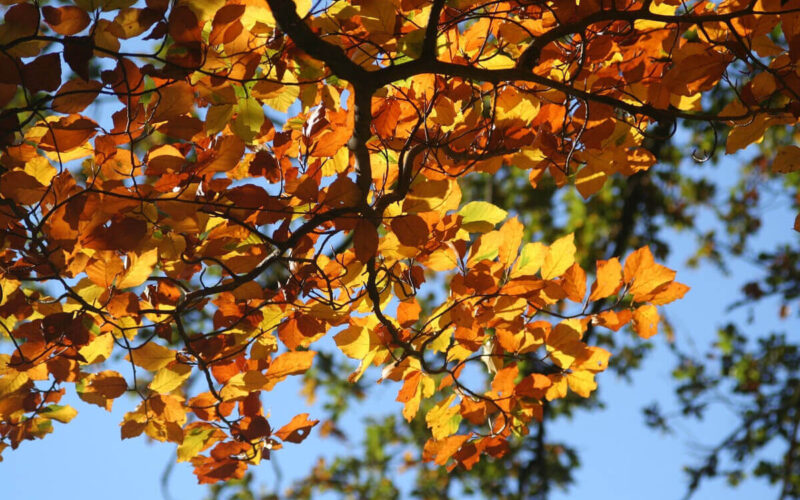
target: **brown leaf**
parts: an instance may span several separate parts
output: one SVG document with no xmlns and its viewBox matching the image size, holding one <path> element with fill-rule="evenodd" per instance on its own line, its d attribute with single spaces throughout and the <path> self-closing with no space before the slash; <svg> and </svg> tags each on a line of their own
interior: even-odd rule
<svg viewBox="0 0 800 500">
<path fill-rule="evenodd" d="M 427 223 L 419 215 L 413 214 L 393 218 L 390 223 L 390 227 L 402 245 L 414 247 L 422 247 L 429 239 L 429 229 Z"/>
<path fill-rule="evenodd" d="M 57 8 L 45 5 L 42 9 L 42 13 L 45 21 L 56 33 L 67 36 L 77 34 L 88 26 L 90 22 L 90 17 L 86 11 L 76 6 L 66 6 Z"/>
<path fill-rule="evenodd" d="M 64 83 L 58 91 L 52 103 L 52 107 L 54 111 L 67 114 L 78 113 L 82 111 L 87 107 L 94 102 L 103 86 L 101 83 L 93 80 L 87 81 L 80 79 L 75 79 Z"/>
<path fill-rule="evenodd" d="M 24 66 L 22 73 L 22 82 L 24 86 L 32 92 L 45 91 L 55 91 L 61 83 L 61 62 L 58 53 L 52 53 L 40 56 Z"/>
<path fill-rule="evenodd" d="M 365 263 L 375 256 L 378 248 L 379 238 L 377 230 L 373 224 L 367 220 L 361 219 L 357 224 L 354 230 L 353 237 L 353 241 L 356 258 L 360 261 Z"/>
<path fill-rule="evenodd" d="M 193 109 L 194 103 L 194 88 L 186 82 L 175 82 L 174 84 L 158 89 L 152 98 L 152 102 L 155 110 L 152 117 L 152 123 L 166 121 L 189 112 Z"/>
<path fill-rule="evenodd" d="M 67 152 L 84 144 L 97 133 L 97 123 L 87 118 L 77 115 L 71 115 L 48 124 L 48 131 L 42 138 L 39 143 L 39 147 L 48 151 L 54 151 Z"/>
<path fill-rule="evenodd" d="M 89 64 L 93 54 L 92 43 L 90 37 L 68 37 L 64 39 L 64 49 L 63 56 L 65 61 L 74 72 L 83 79 L 87 81 L 90 79 L 89 68 Z"/>
</svg>

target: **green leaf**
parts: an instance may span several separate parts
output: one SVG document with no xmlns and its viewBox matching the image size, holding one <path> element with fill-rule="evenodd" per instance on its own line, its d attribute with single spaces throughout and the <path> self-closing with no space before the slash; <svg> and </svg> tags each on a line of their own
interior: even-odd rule
<svg viewBox="0 0 800 500">
<path fill-rule="evenodd" d="M 196 456 L 208 447 L 208 443 L 215 431 L 213 428 L 194 428 L 185 433 L 182 443 L 177 447 L 177 462 L 185 462 Z"/>
<path fill-rule="evenodd" d="M 253 97 L 238 100 L 237 109 L 238 115 L 232 124 L 232 128 L 235 134 L 247 143 L 251 143 L 258 134 L 264 122 L 265 118 L 263 109 L 260 103 Z"/>
<path fill-rule="evenodd" d="M 506 211 L 490 203 L 482 201 L 474 201 L 467 204 L 461 208 L 458 214 L 462 216 L 462 228 L 470 232 L 478 232 L 485 233 L 492 230 L 494 226 L 506 218 L 508 214 Z"/>
<path fill-rule="evenodd" d="M 49 419 L 58 421 L 62 423 L 68 423 L 77 415 L 77 411 L 69 405 L 49 405 L 40 411 L 40 416 Z"/>
</svg>

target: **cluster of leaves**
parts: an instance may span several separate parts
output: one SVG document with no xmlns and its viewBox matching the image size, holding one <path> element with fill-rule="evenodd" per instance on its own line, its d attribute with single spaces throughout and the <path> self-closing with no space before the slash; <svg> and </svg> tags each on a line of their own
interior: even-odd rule
<svg viewBox="0 0 800 500">
<path fill-rule="evenodd" d="M 274 432 L 259 398 L 288 376 L 308 372 L 315 358 L 312 345 L 335 328 L 334 340 L 345 355 L 361 363 L 348 379 L 355 383 L 370 365 L 383 367 L 381 379 L 397 381 L 405 419 L 412 420 L 424 405 L 429 438 L 422 457 L 439 465 L 473 467 L 484 453 L 498 458 L 509 452 L 509 439 L 543 417 L 543 402 L 590 394 L 611 353 L 588 342 L 587 330 L 602 326 L 614 332 L 628 324 L 644 339 L 657 333 L 658 307 L 681 297 L 688 289 L 643 246 L 620 261 L 625 238 L 620 234 L 613 255 L 597 260 L 590 289 L 571 233 L 548 244 L 526 241 L 522 222 L 486 200 L 462 203 L 464 182 L 479 173 L 522 172 L 530 189 L 573 183 L 584 199 L 602 190 L 613 176 L 642 175 L 657 162 L 647 129 L 671 128 L 681 119 L 730 129 L 725 148 L 730 153 L 761 140 L 767 129 L 794 125 L 800 113 L 796 44 L 800 37 L 800 10 L 785 2 L 603 2 L 365 0 L 312 6 L 309 1 L 168 1 L 82 0 L 61 8 L 21 2 L 7 8 L 0 30 L 2 154 L 0 158 L 0 327 L 13 350 L 0 356 L 0 447 L 46 435 L 53 420 L 68 421 L 75 411 L 57 403 L 72 382 L 82 400 L 107 408 L 127 391 L 142 399 L 122 422 L 122 437 L 141 435 L 178 444 L 178 459 L 192 462 L 201 483 L 243 477 L 246 468 L 288 442 L 301 442 L 318 422 L 303 412 Z M 448 282 L 449 294 L 424 313 L 417 294 L 426 281 Z M 736 88 L 735 96 L 717 110 L 703 111 L 703 95 L 722 82 Z M 777 173 L 798 169 L 796 145 L 783 145 L 769 161 Z M 103 368 L 117 353 L 129 362 L 130 377 Z M 115 107 L 106 123 L 90 118 L 98 104 Z M 733 71 L 747 75 L 744 84 L 731 82 Z M 62 79 L 62 66 L 75 74 Z"/>
</svg>

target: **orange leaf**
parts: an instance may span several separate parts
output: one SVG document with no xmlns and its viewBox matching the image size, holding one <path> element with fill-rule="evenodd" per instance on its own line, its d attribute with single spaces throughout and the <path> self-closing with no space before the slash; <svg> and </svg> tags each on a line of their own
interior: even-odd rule
<svg viewBox="0 0 800 500">
<path fill-rule="evenodd" d="M 50 122 L 47 126 L 47 131 L 39 143 L 39 147 L 47 151 L 54 151 L 67 152 L 84 144 L 97 133 L 97 123 L 87 118 L 77 115 L 71 115 L 54 122 Z"/>
<path fill-rule="evenodd" d="M 95 253 L 92 259 L 85 269 L 90 280 L 97 285 L 103 288 L 108 288 L 117 278 L 123 274 L 124 269 L 124 265 L 120 257 L 113 251 L 100 251 Z"/>
<path fill-rule="evenodd" d="M 64 35 L 73 35 L 80 32 L 88 26 L 90 22 L 90 17 L 86 11 L 76 6 L 67 6 L 55 8 L 50 6 L 43 6 L 42 12 L 45 22 L 57 33 Z"/>
<path fill-rule="evenodd" d="M 630 310 L 623 310 L 618 312 L 612 311 L 605 311 L 595 316 L 593 320 L 595 324 L 608 328 L 614 331 L 618 331 L 619 329 L 630 321 L 632 316 Z"/>
<path fill-rule="evenodd" d="M 673 280 L 675 276 L 675 272 L 659 264 L 655 263 L 651 252 L 648 247 L 642 247 L 629 255 L 625 262 L 624 269 L 624 277 L 625 283 L 630 285 L 629 293 L 633 294 L 633 300 L 637 302 L 641 302 L 645 296 L 657 288 Z"/>
<path fill-rule="evenodd" d="M 690 289 L 687 285 L 673 281 L 654 290 L 647 301 L 655 305 L 663 305 L 682 298 Z"/>
<path fill-rule="evenodd" d="M 597 277 L 591 288 L 591 293 L 589 297 L 589 301 L 594 301 L 605 298 L 617 293 L 622 285 L 622 268 L 618 258 L 613 258 L 608 261 L 597 261 Z"/>
<path fill-rule="evenodd" d="M 471 434 L 467 435 L 452 435 L 439 440 L 431 438 L 426 442 L 423 452 L 423 460 L 428 461 L 433 461 L 438 465 L 442 466 L 446 464 L 449 459 L 460 449 L 463 444 L 469 440 Z"/>
<path fill-rule="evenodd" d="M 274 435 L 284 441 L 295 443 L 300 443 L 309 435 L 310 431 L 319 421 L 317 420 L 308 420 L 309 413 L 303 413 L 294 417 L 290 422 L 274 433 Z"/>
<path fill-rule="evenodd" d="M 419 318 L 421 310 L 421 307 L 413 297 L 410 301 L 406 301 L 402 302 L 398 305 L 397 316 L 398 321 L 402 327 L 408 327 L 414 324 Z"/>
<path fill-rule="evenodd" d="M 244 154 L 245 148 L 245 143 L 238 136 L 223 136 L 216 144 L 212 152 L 211 159 L 201 169 L 203 173 L 222 172 L 226 172 L 235 168 Z"/>
<path fill-rule="evenodd" d="M 280 355 L 271 362 L 267 371 L 266 376 L 267 381 L 263 390 L 270 390 L 279 382 L 283 380 L 289 375 L 298 375 L 306 372 L 312 365 L 316 352 L 312 351 L 291 351 Z"/>
<path fill-rule="evenodd" d="M 580 303 L 583 302 L 586 292 L 586 272 L 575 262 L 564 274 L 564 279 L 561 285 L 568 298 L 574 302 Z"/>
</svg>

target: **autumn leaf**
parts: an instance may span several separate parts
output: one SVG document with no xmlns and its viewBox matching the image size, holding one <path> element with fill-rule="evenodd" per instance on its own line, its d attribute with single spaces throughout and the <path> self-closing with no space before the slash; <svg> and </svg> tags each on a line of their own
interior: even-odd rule
<svg viewBox="0 0 800 500">
<path fill-rule="evenodd" d="M 552 279 L 561 275 L 574 263 L 574 256 L 576 249 L 574 242 L 574 235 L 570 234 L 557 240 L 549 247 L 542 263 L 541 274 L 542 278 L 547 279 Z"/>
<path fill-rule="evenodd" d="M 649 304 L 638 307 L 633 313 L 633 326 L 636 333 L 643 339 L 647 339 L 657 334 L 658 328 L 659 316 L 656 307 Z"/>
<path fill-rule="evenodd" d="M 171 350 L 156 343 L 149 342 L 136 349 L 131 351 L 126 357 L 136 365 L 146 370 L 153 372 L 158 371 L 176 359 L 176 352 Z"/>
<path fill-rule="evenodd" d="M 426 415 L 426 421 L 428 428 L 430 428 L 434 439 L 439 440 L 443 439 L 451 435 L 457 431 L 461 420 L 458 406 L 451 406 L 455 399 L 456 395 L 451 395 L 450 397 L 436 404 Z"/>
<path fill-rule="evenodd" d="M 487 202 L 477 201 L 473 201 L 465 205 L 458 211 L 462 218 L 462 228 L 471 232 L 479 232 L 484 233 L 492 230 L 496 225 L 507 217 L 507 212 Z"/>
<path fill-rule="evenodd" d="M 679 7 L 675 1 L 631 4 L 378 0 L 344 2 L 260 1 L 77 0 L 70 2 L 6 2 L 0 36 L 0 333 L 6 340 L 0 353 L 0 452 L 43 437 L 76 413 L 59 399 L 74 388 L 81 402 L 108 409 L 129 391 L 140 399 L 121 421 L 120 435 L 176 444 L 178 461 L 191 462 L 200 484 L 246 478 L 247 467 L 280 455 L 283 442 L 301 443 L 319 422 L 302 412 L 276 431 L 265 393 L 301 374 L 303 404 L 335 393 L 336 407 L 360 396 L 372 370 L 382 387 L 393 386 L 405 424 L 391 429 L 402 442 L 415 443 L 402 466 L 420 467 L 420 458 L 451 470 L 456 481 L 468 481 L 485 455 L 496 470 L 524 479 L 519 452 L 549 428 L 544 421 L 592 396 L 609 365 L 614 335 L 627 324 L 643 340 L 658 333 L 659 307 L 684 297 L 690 290 L 645 247 L 656 226 L 684 225 L 711 190 L 682 174 L 667 125 L 691 120 L 699 131 L 726 131 L 726 154 L 760 144 L 747 171 L 754 178 L 736 185 L 724 227 L 745 239 L 759 221 L 742 207 L 763 198 L 759 180 L 781 172 L 791 188 L 800 155 L 790 132 L 797 126 L 800 47 L 792 5 L 770 0 L 754 9 L 732 2 Z M 747 300 L 792 289 L 791 246 L 764 257 L 771 289 L 748 283 Z M 727 252 L 710 235 L 697 257 Z M 341 423 L 332 416 L 319 432 L 342 437 Z M 385 454 L 384 443 L 369 431 L 369 453 Z M 625 373 L 636 359 L 621 355 L 617 368 Z M 329 465 L 319 463 L 314 478 L 329 477 Z M 621 249 L 641 245 L 621 263 Z M 710 149 L 710 135 L 692 147 Z M 428 429 L 427 443 L 410 434 Z M 567 456 L 543 440 L 547 451 Z"/>
<path fill-rule="evenodd" d="M 318 424 L 319 420 L 310 420 L 307 413 L 296 415 L 288 424 L 287 424 L 274 433 L 277 437 L 284 441 L 295 443 L 299 443 L 307 438 L 312 428 Z"/>
<path fill-rule="evenodd" d="M 176 364 L 163 367 L 157 371 L 152 381 L 148 386 L 151 390 L 157 393 L 164 394 L 170 393 L 182 385 L 188 378 L 191 374 L 191 366 L 182 364 Z"/>
<path fill-rule="evenodd" d="M 596 275 L 597 273 L 596 281 L 592 284 L 591 293 L 588 300 L 593 301 L 605 298 L 617 293 L 622 285 L 622 266 L 617 258 L 613 258 L 607 261 L 598 261 Z"/>
<path fill-rule="evenodd" d="M 661 286 L 672 281 L 675 277 L 675 272 L 659 264 L 655 263 L 653 256 L 648 247 L 642 247 L 629 255 L 625 262 L 623 273 L 623 280 L 630 286 L 629 291 L 633 296 L 634 301 L 640 302 L 645 296 Z"/>
</svg>

